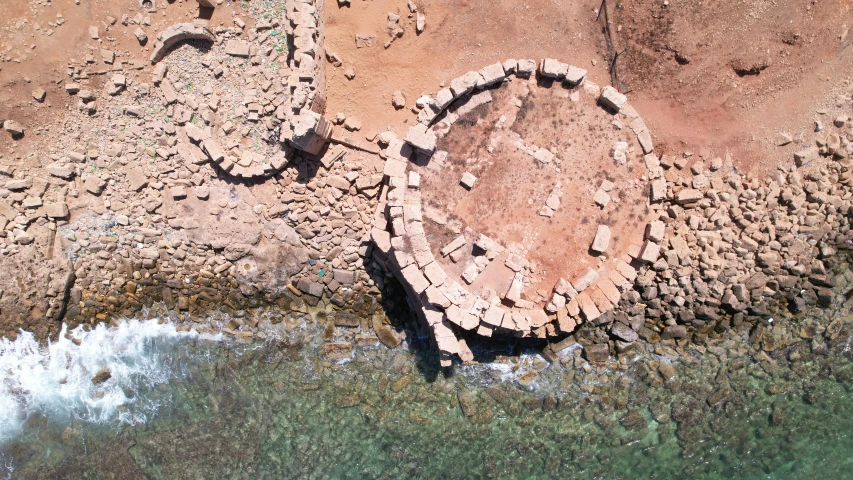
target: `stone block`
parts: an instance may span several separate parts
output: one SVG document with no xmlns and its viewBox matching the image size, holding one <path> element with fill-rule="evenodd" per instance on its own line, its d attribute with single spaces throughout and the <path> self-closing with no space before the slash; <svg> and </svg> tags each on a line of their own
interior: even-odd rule
<svg viewBox="0 0 853 480">
<path fill-rule="evenodd" d="M 583 81 L 587 74 L 587 70 L 577 67 L 573 66 L 569 66 L 564 80 L 567 83 L 571 86 L 576 86 L 580 85 Z"/>
<path fill-rule="evenodd" d="M 69 210 L 65 202 L 57 202 L 55 203 L 47 203 L 43 205 L 44 213 L 50 218 L 66 218 L 69 214 Z"/>
<path fill-rule="evenodd" d="M 477 179 L 474 175 L 469 172 L 465 172 L 462 177 L 460 181 L 461 185 L 468 190 L 472 189 Z"/>
<path fill-rule="evenodd" d="M 404 140 L 408 144 L 422 153 L 426 155 L 432 155 L 435 151 L 437 139 L 436 135 L 432 132 L 428 130 L 427 126 L 423 124 L 417 124 L 408 130 Z"/>
<path fill-rule="evenodd" d="M 659 255 L 660 251 L 660 246 L 654 242 L 646 240 L 642 247 L 639 255 L 638 260 L 648 263 L 654 263 L 657 259 Z"/>
<path fill-rule="evenodd" d="M 423 293 L 430 285 L 429 281 L 428 281 L 415 264 L 411 264 L 401 270 L 401 274 L 403 278 L 417 294 Z"/>
<path fill-rule="evenodd" d="M 518 60 L 516 71 L 518 76 L 523 77 L 528 77 L 533 74 L 536 69 L 536 61 L 529 59 Z"/>
<path fill-rule="evenodd" d="M 597 285 L 598 289 L 602 292 L 613 305 L 617 305 L 619 302 L 621 297 L 621 293 L 614 283 L 611 281 L 609 277 L 603 277 L 598 281 Z"/>
<path fill-rule="evenodd" d="M 452 92 L 448 86 L 438 91 L 435 96 L 435 103 L 436 107 L 440 110 L 444 109 L 452 103 L 455 98 Z"/>
<path fill-rule="evenodd" d="M 302 110 L 294 121 L 292 135 L 288 142 L 298 149 L 313 155 L 319 154 L 325 146 L 332 134 L 332 125 L 321 114 L 308 110 Z"/>
<path fill-rule="evenodd" d="M 606 252 L 611 238 L 611 232 L 609 227 L 605 225 L 599 225 L 595 237 L 591 246 L 591 250 L 595 252 L 600 254 Z"/>
<path fill-rule="evenodd" d="M 588 268 L 575 278 L 571 283 L 574 288 L 577 292 L 583 292 L 587 288 L 597 281 L 599 276 L 598 272 L 590 268 Z"/>
<path fill-rule="evenodd" d="M 483 86 L 489 86 L 502 81 L 506 78 L 506 74 L 501 63 L 496 63 L 485 67 L 478 72 L 483 80 Z"/>
<path fill-rule="evenodd" d="M 637 138 L 645 155 L 646 154 L 650 154 L 654 149 L 653 143 L 650 132 L 648 130 L 644 130 L 637 134 Z"/>
<path fill-rule="evenodd" d="M 442 285 L 446 279 L 447 275 L 442 268 L 438 263 L 433 261 L 424 267 L 423 272 L 426 277 L 433 285 L 438 286 Z"/>
<path fill-rule="evenodd" d="M 458 98 L 472 91 L 476 87 L 479 77 L 479 72 L 471 71 L 450 81 L 450 88 L 456 98 Z"/>
<path fill-rule="evenodd" d="M 653 202 L 660 202 L 666 199 L 666 195 L 667 189 L 666 180 L 662 178 L 651 182 L 650 193 L 650 200 Z"/>
<path fill-rule="evenodd" d="M 660 243 L 664 239 L 665 231 L 665 225 L 663 221 L 657 220 L 648 223 L 646 227 L 644 235 L 645 239 L 649 240 L 656 243 Z"/>
<path fill-rule="evenodd" d="M 432 285 L 425 289 L 424 295 L 427 302 L 432 305 L 443 308 L 447 308 L 451 306 L 451 302 L 447 298 L 436 286 Z"/>
<path fill-rule="evenodd" d="M 610 352 L 609 349 L 609 345 L 605 343 L 601 343 L 599 344 L 592 344 L 584 346 L 584 354 L 588 361 L 592 363 L 605 363 L 609 357 Z"/>
<path fill-rule="evenodd" d="M 599 206 L 603 208 L 607 206 L 612 198 L 605 191 L 599 188 L 596 192 L 593 197 L 593 201 Z"/>
<path fill-rule="evenodd" d="M 465 245 L 466 241 L 464 236 L 460 235 L 449 244 L 441 249 L 440 252 L 443 256 L 446 256 Z"/>
<path fill-rule="evenodd" d="M 486 311 L 482 321 L 486 324 L 495 327 L 499 327 L 503 321 L 505 310 L 497 305 L 493 305 Z"/>
<path fill-rule="evenodd" d="M 342 285 L 350 285 L 354 284 L 356 279 L 356 275 L 354 271 L 347 270 L 341 269 L 333 269 L 333 279 Z"/>
<path fill-rule="evenodd" d="M 511 283 L 504 297 L 505 299 L 515 303 L 521 299 L 521 295 L 523 287 L 523 282 L 524 278 L 523 274 L 519 272 L 515 274 Z"/>
<path fill-rule="evenodd" d="M 704 195 L 701 191 L 694 189 L 689 188 L 685 188 L 677 193 L 676 199 L 677 203 L 682 204 L 686 204 L 693 203 L 697 202 L 702 199 Z"/>
<path fill-rule="evenodd" d="M 582 314 L 587 321 L 592 321 L 599 317 L 601 313 L 595 303 L 587 292 L 581 292 L 576 298 Z"/>
<path fill-rule="evenodd" d="M 599 99 L 602 104 L 617 112 L 627 103 L 627 97 L 611 86 L 605 86 L 602 90 Z"/>
<path fill-rule="evenodd" d="M 248 42 L 236 39 L 231 39 L 226 42 L 225 49 L 225 53 L 232 56 L 243 57 L 249 57 L 250 53 L 250 45 Z"/>
<path fill-rule="evenodd" d="M 555 59 L 549 58 L 544 58 L 540 64 L 539 71 L 541 76 L 547 78 L 560 79 L 564 78 L 569 68 L 568 64 L 562 63 Z"/>
</svg>

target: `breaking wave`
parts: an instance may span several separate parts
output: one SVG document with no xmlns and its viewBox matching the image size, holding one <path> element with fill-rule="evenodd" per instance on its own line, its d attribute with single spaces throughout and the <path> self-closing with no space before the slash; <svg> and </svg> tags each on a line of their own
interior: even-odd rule
<svg viewBox="0 0 853 480">
<path fill-rule="evenodd" d="M 100 324 L 89 330 L 78 327 L 68 332 L 64 324 L 58 339 L 46 345 L 40 344 L 30 332 L 22 332 L 16 340 L 0 339 L 0 444 L 21 435 L 28 418 L 38 415 L 51 422 L 83 421 L 88 423 L 121 425 L 145 422 L 168 398 L 146 394 L 158 385 L 189 375 L 187 355 L 202 355 L 205 349 L 188 350 L 199 340 L 215 340 L 219 337 L 203 336 L 194 331 L 181 333 L 173 324 L 156 321 L 125 320 L 110 328 Z"/>
</svg>

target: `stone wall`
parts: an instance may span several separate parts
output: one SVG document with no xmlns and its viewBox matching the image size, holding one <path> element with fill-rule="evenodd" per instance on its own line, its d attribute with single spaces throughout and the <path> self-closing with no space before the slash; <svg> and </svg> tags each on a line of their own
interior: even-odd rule
<svg viewBox="0 0 853 480">
<path fill-rule="evenodd" d="M 332 134 L 331 124 L 323 118 L 326 96 L 325 65 L 323 58 L 323 47 L 325 38 L 324 19 L 324 0 L 289 0 L 287 9 L 288 15 L 287 35 L 292 39 L 290 43 L 293 49 L 289 58 L 291 76 L 289 80 L 291 120 L 290 124 L 291 128 L 282 128 L 281 139 L 310 154 L 316 154 L 320 152 Z M 306 124 L 317 125 L 316 129 L 300 132 L 296 135 L 293 126 Z M 318 122 L 312 117 L 311 121 L 301 118 L 305 112 L 319 113 L 321 117 Z"/>
</svg>

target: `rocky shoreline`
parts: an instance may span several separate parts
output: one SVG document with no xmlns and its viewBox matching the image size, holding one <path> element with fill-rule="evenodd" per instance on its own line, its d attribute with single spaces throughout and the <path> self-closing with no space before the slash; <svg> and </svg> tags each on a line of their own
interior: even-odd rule
<svg viewBox="0 0 853 480">
<path fill-rule="evenodd" d="M 380 342 L 392 348 L 402 341 L 399 308 L 384 316 L 380 307 L 403 301 L 394 276 L 410 291 L 401 263 L 388 262 L 399 249 L 389 236 L 404 200 L 394 192 L 417 185 L 402 162 L 435 150 L 435 133 L 427 129 L 455 99 L 501 85 L 510 69 L 598 91 L 577 69 L 553 60 L 504 62 L 455 80 L 435 95 L 415 102 L 420 124 L 398 141 L 392 132 L 377 134 L 335 133 L 323 117 L 325 86 L 323 40 L 323 2 L 288 2 L 286 12 L 262 12 L 254 19 L 234 18 L 234 26 L 202 27 L 205 39 L 178 43 L 153 66 L 133 52 L 114 52 L 95 29 L 91 38 L 101 44 L 101 55 L 69 62 L 66 92 L 79 98 L 78 110 L 68 112 L 61 138 L 40 156 L 0 158 L 0 268 L 13 273 L 0 282 L 0 334 L 13 338 L 22 327 L 48 339 L 63 321 L 71 326 L 113 321 L 159 303 L 179 318 L 200 318 L 217 309 L 232 315 L 225 332 L 247 337 L 261 333 L 252 314 L 269 308 L 310 313 L 327 327 L 329 358 L 343 358 L 355 342 Z M 619 361 L 643 343 L 655 349 L 714 343 L 717 333 L 754 325 L 757 332 L 770 331 L 773 307 L 798 313 L 812 305 L 829 305 L 836 255 L 850 246 L 849 219 L 853 212 L 853 132 L 849 118 L 852 84 L 842 86 L 835 108 L 822 112 L 812 135 L 794 140 L 801 145 L 792 166 L 765 179 L 737 174 L 731 158 L 655 147 L 639 116 L 622 118 L 635 134 L 649 180 L 649 229 L 643 244 L 617 258 L 633 270 L 620 271 L 618 298 L 603 293 L 612 309 L 603 307 L 598 294 L 583 307 L 576 298 L 601 287 L 569 278 L 545 298 L 529 300 L 546 310 L 539 330 L 505 337 L 506 342 L 535 346 L 553 363 L 574 343 L 582 344 L 586 360 L 597 363 Z M 417 326 L 417 336 L 437 338 L 432 330 L 437 323 L 468 345 L 493 342 L 443 318 L 446 301 L 425 288 L 406 296 L 415 313 L 433 307 L 441 319 Z M 146 26 L 144 17 L 108 22 L 109 28 L 135 35 Z M 623 96 L 607 86 L 601 99 L 612 109 L 630 113 Z M 789 339 L 758 332 L 767 350 L 782 348 Z M 439 344 L 443 366 L 461 351 Z M 16 136 L 33 134 L 11 120 L 7 133 Z M 469 348 L 459 363 L 477 361 Z M 180 37 L 181 27 L 157 41 Z M 486 324 L 501 338 L 501 324 Z"/>
</svg>

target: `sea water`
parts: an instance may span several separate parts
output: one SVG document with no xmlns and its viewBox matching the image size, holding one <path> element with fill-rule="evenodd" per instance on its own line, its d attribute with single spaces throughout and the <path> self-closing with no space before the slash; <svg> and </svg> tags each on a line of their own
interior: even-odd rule
<svg viewBox="0 0 853 480">
<path fill-rule="evenodd" d="M 55 342 L 42 348 L 27 333 L 0 345 L 0 437 L 0 468 L 8 478 L 589 478 L 848 478 L 853 470 L 853 370 L 847 321 L 851 316 L 844 293 L 851 288 L 849 272 L 840 277 L 836 304 L 829 310 L 816 309 L 804 319 L 776 319 L 776 323 L 819 320 L 821 325 L 843 325 L 768 354 L 750 343 L 749 330 L 732 331 L 721 344 L 688 348 L 674 360 L 666 351 L 648 352 L 612 368 L 584 366 L 579 348 L 560 352 L 567 360 L 548 366 L 534 351 L 495 359 L 492 363 L 441 370 L 428 343 L 416 340 L 393 351 L 381 346 L 359 346 L 347 361 L 329 363 L 322 354 L 321 327 L 297 312 L 266 340 L 245 342 L 182 331 L 164 320 L 127 320 L 115 326 L 63 332 Z M 676 376 L 664 381 L 655 367 L 660 361 L 674 364 Z M 523 372 L 539 368 L 537 380 L 528 385 L 519 384 Z M 112 378 L 96 386 L 90 379 L 106 367 Z"/>
</svg>

